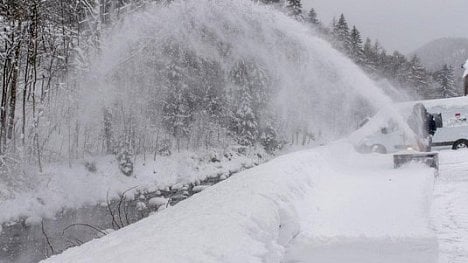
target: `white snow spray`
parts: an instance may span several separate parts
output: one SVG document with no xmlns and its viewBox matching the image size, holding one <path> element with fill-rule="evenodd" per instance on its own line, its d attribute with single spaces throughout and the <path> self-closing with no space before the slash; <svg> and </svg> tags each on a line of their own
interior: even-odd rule
<svg viewBox="0 0 468 263">
<path fill-rule="evenodd" d="M 287 16 L 275 9 L 246 0 L 189 0 L 174 2 L 167 6 L 155 6 L 143 11 L 129 15 L 117 26 L 110 30 L 102 40 L 101 54 L 92 62 L 88 81 L 83 90 L 83 104 L 80 112 L 83 117 L 102 114 L 102 107 L 120 102 L 138 111 L 139 120 L 153 119 L 151 108 L 161 104 L 168 81 L 168 74 L 161 74 L 172 66 L 181 71 L 187 80 L 225 90 L 232 87 L 232 69 L 242 61 L 252 64 L 267 77 L 269 94 L 273 94 L 268 106 L 280 120 L 287 136 L 299 129 L 306 130 L 330 139 L 348 134 L 354 130 L 362 117 L 372 111 L 383 110 L 396 119 L 408 134 L 412 133 L 405 122 L 394 109 L 391 99 L 351 61 L 335 49 L 327 42 L 316 36 L 313 29 Z M 207 66 L 210 71 L 190 66 L 190 61 Z M 181 60 L 181 53 L 191 58 Z M 148 126 L 144 122 L 139 126 Z"/>
</svg>

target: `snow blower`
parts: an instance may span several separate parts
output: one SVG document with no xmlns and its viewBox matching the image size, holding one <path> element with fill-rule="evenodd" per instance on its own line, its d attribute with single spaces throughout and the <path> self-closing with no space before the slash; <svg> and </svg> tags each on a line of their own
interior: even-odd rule
<svg viewBox="0 0 468 263">
<path fill-rule="evenodd" d="M 440 113 L 439 115 L 435 114 L 435 115 L 428 113 L 423 104 L 419 103 L 414 105 L 412 114 L 408 121 L 410 128 L 415 132 L 416 138 L 416 143 L 415 147 L 420 151 L 414 151 L 415 148 L 411 147 L 406 150 L 393 155 L 394 167 L 398 168 L 408 163 L 422 163 L 436 170 L 436 175 L 438 174 L 439 162 L 438 153 L 431 152 L 432 137 L 435 133 L 438 127 L 442 127 Z"/>
<path fill-rule="evenodd" d="M 439 162 L 438 153 L 432 152 L 420 152 L 414 151 L 408 150 L 410 151 L 401 152 L 393 155 L 394 167 L 395 168 L 399 168 L 409 163 L 422 163 L 428 166 L 429 167 L 434 168 L 437 172 L 439 169 Z"/>
</svg>

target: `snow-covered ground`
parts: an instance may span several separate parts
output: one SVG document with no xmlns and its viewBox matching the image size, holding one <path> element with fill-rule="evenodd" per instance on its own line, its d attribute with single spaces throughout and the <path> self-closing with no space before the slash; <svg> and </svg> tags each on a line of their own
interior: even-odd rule
<svg viewBox="0 0 468 263">
<path fill-rule="evenodd" d="M 196 153 L 183 151 L 167 157 L 159 156 L 153 161 L 153 155 L 139 156 L 134 160 L 134 174 L 130 177 L 124 176 L 118 167 L 118 162 L 114 156 L 110 156 L 88 159 L 95 163 L 96 171 L 86 170 L 84 161 L 73 163 L 71 167 L 66 164 L 52 164 L 47 166 L 42 174 L 35 173 L 36 169 L 32 169 L 21 174 L 13 174 L 11 178 L 0 178 L 0 226 L 4 223 L 22 218 L 31 223 L 40 223 L 41 218 L 53 218 L 57 212 L 67 208 L 74 209 L 88 205 L 92 206 L 113 198 L 118 198 L 118 194 L 130 189 L 134 189 L 126 194 L 128 198 L 132 198 L 132 193 L 139 190 L 144 191 L 154 191 L 172 186 L 194 183 L 216 176 L 226 176 L 265 161 L 270 157 L 260 149 L 252 149 L 241 155 L 234 149 L 214 149 L 212 150 L 202 150 Z"/>
<path fill-rule="evenodd" d="M 437 239 L 430 224 L 430 204 L 433 188 L 433 170 L 418 165 L 395 170 L 390 155 L 359 155 L 347 144 L 337 143 L 332 145 L 286 155 L 260 166 L 247 170 L 184 201 L 177 205 L 102 238 L 68 250 L 44 262 L 284 262 L 437 262 L 438 253 Z"/>
<path fill-rule="evenodd" d="M 430 202 L 432 198 L 433 176 L 427 168 L 420 166 L 408 167 L 401 170 L 393 169 L 389 154 L 382 156 L 372 156 L 368 159 L 352 158 L 348 160 L 341 158 L 337 159 L 338 173 L 328 174 L 323 174 L 314 180 L 317 188 L 307 193 L 305 201 L 299 204 L 299 218 L 304 219 L 301 223 L 301 232 L 295 240 L 290 244 L 286 262 L 319 262 L 323 263 L 352 262 L 368 263 L 375 262 L 437 262 L 437 241 L 433 232 L 428 230 L 429 220 Z"/>
<path fill-rule="evenodd" d="M 441 166 L 440 175 L 436 182 L 434 190 L 434 198 L 432 210 L 432 222 L 439 238 L 440 254 L 440 263 L 464 263 L 468 262 L 468 150 L 462 150 L 456 151 L 446 150 L 440 152 L 440 158 Z"/>
</svg>

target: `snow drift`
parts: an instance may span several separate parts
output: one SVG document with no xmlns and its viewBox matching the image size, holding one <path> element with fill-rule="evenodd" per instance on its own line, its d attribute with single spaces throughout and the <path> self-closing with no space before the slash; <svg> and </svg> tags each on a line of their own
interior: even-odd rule
<svg viewBox="0 0 468 263">
<path fill-rule="evenodd" d="M 365 156 L 358 155 L 347 145 L 337 144 L 330 147 L 323 147 L 280 157 L 268 163 L 243 172 L 171 208 L 102 238 L 68 250 L 43 262 L 170 262 L 341 262 L 347 258 L 357 262 L 437 262 L 437 241 L 429 226 L 429 210 L 433 180 L 432 170 L 421 167 L 393 170 L 389 156 L 379 155 Z"/>
</svg>

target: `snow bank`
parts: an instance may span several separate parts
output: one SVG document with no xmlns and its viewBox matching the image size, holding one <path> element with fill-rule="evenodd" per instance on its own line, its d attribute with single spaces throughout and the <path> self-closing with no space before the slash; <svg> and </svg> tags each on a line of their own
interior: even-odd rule
<svg viewBox="0 0 468 263">
<path fill-rule="evenodd" d="M 437 244 L 428 223 L 428 209 L 433 175 L 432 170 L 420 167 L 397 170 L 392 169 L 391 156 L 379 155 L 356 155 L 349 145 L 337 144 L 330 147 L 324 147 L 283 156 L 261 166 L 245 171 L 186 200 L 157 214 L 102 238 L 68 250 L 43 262 L 248 262 L 310 262 L 310 256 L 318 255 L 325 259 L 341 247 L 340 253 L 356 252 L 359 259 L 372 257 L 375 263 L 398 254 L 398 260 L 392 262 L 436 262 Z M 305 255 L 310 251 L 318 252 L 311 255 Z M 346 262 L 342 261 L 316 261 L 321 262 Z"/>
<path fill-rule="evenodd" d="M 4 178 L 0 178 L 0 225 L 5 222 L 18 220 L 20 218 L 54 218 L 55 214 L 65 208 L 75 209 L 88 205 L 93 206 L 108 199 L 118 198 L 118 195 L 132 188 L 134 190 L 127 193 L 127 197 L 131 199 L 134 192 L 138 190 L 154 191 L 178 184 L 182 185 L 192 183 L 220 175 L 228 175 L 244 168 L 254 166 L 254 162 L 263 162 L 269 157 L 259 149 L 242 156 L 233 150 L 214 149 L 209 151 L 175 153 L 169 157 L 158 156 L 155 162 L 152 156 L 138 156 L 135 160 L 134 176 L 128 177 L 119 172 L 117 160 L 114 156 L 98 157 L 93 160 L 96 166 L 96 172 L 91 172 L 86 169 L 84 163 L 79 162 L 73 163 L 71 168 L 64 164 L 54 164 L 47 166 L 41 175 L 30 171 L 25 171 L 26 175 L 13 176 L 11 180 L 18 180 L 17 185 L 11 185 Z M 255 155 L 259 150 L 262 154 L 263 160 Z M 20 181 L 31 182 L 28 188 Z M 214 155 L 217 159 L 216 163 L 211 161 Z"/>
<path fill-rule="evenodd" d="M 317 152 L 306 152 L 281 157 L 270 163 L 243 172 L 196 195 L 191 198 L 165 210 L 157 215 L 148 218 L 98 240 L 91 241 L 80 247 L 67 250 L 64 254 L 51 258 L 47 262 L 191 262 L 280 262 L 284 251 L 283 246 L 287 244 L 299 230 L 292 204 L 303 198 L 304 194 L 311 186 L 308 182 L 315 165 L 311 160 L 319 158 Z"/>
</svg>

